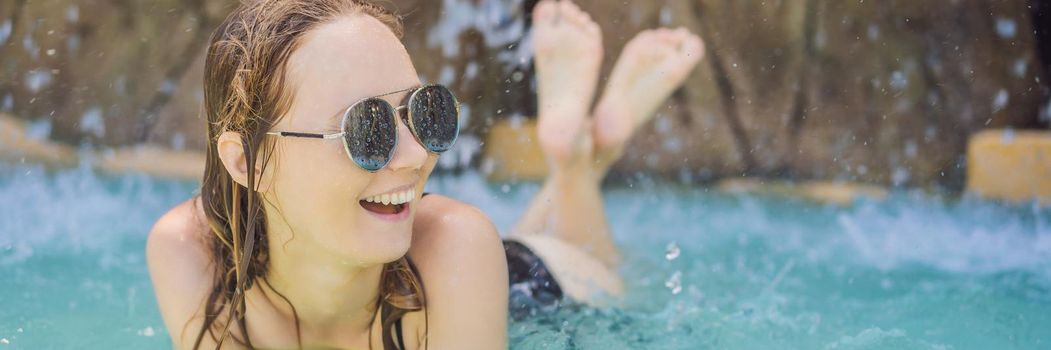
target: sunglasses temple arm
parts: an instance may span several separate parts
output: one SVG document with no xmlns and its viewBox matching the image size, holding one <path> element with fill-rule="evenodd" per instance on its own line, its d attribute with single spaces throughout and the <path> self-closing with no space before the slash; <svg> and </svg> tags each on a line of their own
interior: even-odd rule
<svg viewBox="0 0 1051 350">
<path fill-rule="evenodd" d="M 271 135 L 285 137 L 298 137 L 307 138 L 330 139 L 336 139 L 340 138 L 344 136 L 343 132 L 331 134 L 320 134 L 310 133 L 292 132 L 279 131 L 275 132 L 269 132 L 266 134 Z"/>
</svg>

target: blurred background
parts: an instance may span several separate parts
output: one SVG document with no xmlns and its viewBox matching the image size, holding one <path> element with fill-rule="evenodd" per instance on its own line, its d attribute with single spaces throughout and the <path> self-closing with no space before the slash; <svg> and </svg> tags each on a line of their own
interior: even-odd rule
<svg viewBox="0 0 1051 350">
<path fill-rule="evenodd" d="M 642 171 L 685 182 L 710 181 L 730 176 L 848 180 L 895 186 L 936 186 L 957 190 L 964 187 L 968 138 L 983 129 L 1047 129 L 1051 118 L 1048 70 L 1051 59 L 1050 2 L 1038 0 L 896 1 L 783 0 L 779 1 L 680 0 L 620 1 L 580 0 L 581 4 L 603 27 L 606 51 L 604 70 L 607 74 L 626 41 L 643 28 L 684 26 L 704 37 L 709 54 L 685 85 L 637 138 L 615 173 L 623 176 Z M 147 144 L 174 150 L 200 151 L 206 142 L 201 110 L 203 58 L 208 35 L 238 1 L 43 1 L 7 0 L 0 4 L 0 111 L 26 124 L 30 136 L 77 147 L 108 148 Z M 532 167 L 509 164 L 528 155 L 485 149 L 492 132 L 528 135 L 528 122 L 535 113 L 528 16 L 535 0 L 491 1 L 467 0 L 417 1 L 402 0 L 385 2 L 405 16 L 407 46 L 424 81 L 453 85 L 466 106 L 465 137 L 454 155 L 443 157 L 442 170 L 477 169 L 502 177 L 528 176 Z"/>
<path fill-rule="evenodd" d="M 603 82 L 625 43 L 642 29 L 685 26 L 705 39 L 708 54 L 681 89 L 637 135 L 602 191 L 616 242 L 624 248 L 627 297 L 618 307 L 596 309 L 573 305 L 509 325 L 512 349 L 1048 349 L 1051 343 L 1051 173 L 1051 0 L 578 0 L 604 30 Z M 206 141 L 202 105 L 203 54 L 210 33 L 239 2 L 231 0 L 0 0 L 0 349 L 166 349 L 168 335 L 156 307 L 144 257 L 145 236 L 157 217 L 198 190 Z M 536 0 L 383 0 L 404 15 L 406 45 L 424 82 L 447 83 L 463 101 L 463 130 L 455 149 L 442 156 L 427 188 L 482 208 L 505 233 L 537 191 L 546 167 L 535 143 L 535 96 L 529 14 Z"/>
</svg>

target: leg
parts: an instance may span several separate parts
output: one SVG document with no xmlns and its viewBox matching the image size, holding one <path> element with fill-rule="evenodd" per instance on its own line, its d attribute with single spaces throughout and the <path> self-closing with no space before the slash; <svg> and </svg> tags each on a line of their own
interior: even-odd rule
<svg viewBox="0 0 1051 350">
<path fill-rule="evenodd" d="M 588 113 L 593 96 L 602 54 L 601 35 L 596 24 L 572 2 L 543 1 L 534 9 L 534 43 L 539 86 L 539 115 L 538 138 L 547 159 L 551 173 L 541 192 L 535 199 L 512 234 L 517 236 L 548 232 L 596 257 L 609 266 L 615 265 L 617 258 L 616 247 L 610 239 L 599 186 L 602 176 L 594 172 L 592 135 Z"/>
<path fill-rule="evenodd" d="M 539 131 L 542 148 L 554 166 L 552 172 L 512 233 L 513 237 L 548 232 L 594 255 L 609 266 L 614 266 L 619 256 L 610 235 L 598 185 L 611 165 L 619 158 L 625 145 L 636 129 L 650 119 L 657 108 L 683 81 L 703 55 L 703 44 L 699 38 L 685 30 L 658 29 L 640 33 L 626 46 L 614 69 L 608 86 L 595 111 L 594 128 L 588 128 L 594 141 L 590 152 L 568 152 L 570 142 L 543 136 L 575 129 L 565 127 L 567 123 L 559 123 L 558 115 L 541 110 Z M 558 97 L 545 94 L 544 87 L 549 80 L 562 84 L 580 84 L 591 83 L 587 78 L 567 81 L 563 77 L 545 75 L 542 64 L 549 61 L 542 42 L 537 44 L 538 56 L 541 107 L 546 105 L 545 100 Z M 573 155 L 592 153 L 590 171 L 581 169 L 582 162 L 552 162 L 567 153 Z M 537 25 L 545 24 L 542 10 L 538 4 Z M 580 120 L 578 115 L 561 120 Z M 582 135 L 576 140 L 587 140 L 589 135 Z"/>
<path fill-rule="evenodd" d="M 568 296 L 576 300 L 600 306 L 605 299 L 592 297 L 598 294 L 622 295 L 622 283 L 615 269 L 620 255 L 610 235 L 599 185 L 610 165 L 620 157 L 624 146 L 635 130 L 652 116 L 657 108 L 683 81 L 703 54 L 703 45 L 699 38 L 683 30 L 662 29 L 641 33 L 628 44 L 615 67 L 608 85 L 591 121 L 587 117 L 601 55 L 600 38 L 595 24 L 568 1 L 558 3 L 549 0 L 539 3 L 535 11 L 535 41 L 540 103 L 538 136 L 551 170 L 548 178 L 509 238 L 522 242 L 543 260 Z"/>
</svg>

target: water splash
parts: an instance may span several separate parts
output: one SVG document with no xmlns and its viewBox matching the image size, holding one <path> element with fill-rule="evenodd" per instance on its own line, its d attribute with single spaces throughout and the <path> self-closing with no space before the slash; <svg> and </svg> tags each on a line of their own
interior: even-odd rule
<svg viewBox="0 0 1051 350">
<path fill-rule="evenodd" d="M 956 273 L 993 273 L 1016 270 L 1030 271 L 1043 274 L 1051 270 L 1051 220 L 1043 216 L 1039 208 L 1033 216 L 1016 220 L 997 220 L 1009 210 L 967 201 L 956 205 L 927 201 L 921 201 L 906 208 L 895 208 L 871 204 L 862 206 L 855 211 L 838 214 L 835 220 L 847 238 L 845 243 L 861 262 L 885 270 L 895 269 L 912 264 L 919 264 Z"/>
<path fill-rule="evenodd" d="M 113 178 L 96 175 L 88 166 L 52 173 L 39 166 L 13 166 L 0 164 L 0 207 L 0 265 L 19 263 L 38 254 L 69 254 L 75 252 L 119 249 L 118 243 L 130 237 L 144 237 L 153 221 L 174 204 L 189 197 L 193 187 L 188 184 L 159 181 L 140 176 L 129 176 Z"/>
<path fill-rule="evenodd" d="M 514 67 L 530 60 L 532 55 L 531 41 L 526 37 L 524 18 L 522 14 L 522 0 L 504 1 L 484 1 L 479 3 L 469 0 L 443 0 L 441 20 L 428 31 L 427 42 L 428 47 L 440 47 L 445 58 L 454 58 L 460 51 L 460 35 L 469 30 L 476 30 L 482 34 L 486 46 L 492 48 L 507 48 L 521 39 L 521 44 L 512 46 L 507 50 L 497 54 L 498 61 L 505 63 L 508 72 Z"/>
<path fill-rule="evenodd" d="M 1013 339 L 1004 346 L 1037 347 L 1051 338 L 1043 326 L 1051 322 L 1051 209 L 1037 206 L 1010 206 L 969 199 L 949 201 L 916 194 L 896 193 L 884 203 L 860 201 L 852 208 L 827 207 L 790 199 L 784 200 L 677 186 L 644 177 L 633 179 L 636 189 L 608 188 L 603 191 L 615 239 L 624 250 L 625 305 L 599 309 L 568 305 L 555 313 L 509 324 L 509 336 L 515 349 L 552 346 L 586 348 L 845 348 L 864 347 L 913 348 L 962 347 L 989 330 Z M 0 239 L 0 268 L 18 286 L 0 289 L 0 300 L 19 300 L 14 308 L 0 308 L 0 320 L 29 320 L 1 328 L 27 327 L 13 342 L 23 345 L 113 340 L 141 343 L 133 348 L 161 348 L 168 339 L 152 299 L 143 256 L 145 233 L 160 214 L 190 196 L 196 184 L 161 181 L 139 176 L 102 177 L 85 168 L 47 173 L 42 167 L 0 165 Z M 533 183 L 489 184 L 481 173 L 468 172 L 460 176 L 434 176 L 428 183 L 428 191 L 447 194 L 482 209 L 506 233 L 541 186 Z M 22 290 L 43 293 L 60 304 L 24 298 Z M 101 318 L 113 323 L 109 328 L 94 328 Z M 137 335 L 148 327 L 155 329 L 154 337 Z M 62 339 L 46 336 L 60 331 L 72 336 Z M 69 322 L 82 316 L 95 322 Z"/>
</svg>

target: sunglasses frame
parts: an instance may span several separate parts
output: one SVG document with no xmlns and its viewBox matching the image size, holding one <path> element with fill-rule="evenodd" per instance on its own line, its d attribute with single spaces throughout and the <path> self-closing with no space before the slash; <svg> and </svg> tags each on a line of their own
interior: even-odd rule
<svg viewBox="0 0 1051 350">
<path fill-rule="evenodd" d="M 403 123 L 408 127 L 415 140 L 429 153 L 438 154 L 443 152 L 435 152 L 426 147 L 420 139 L 419 134 L 413 121 L 413 111 L 409 106 L 413 104 L 420 91 L 430 87 L 440 87 L 449 92 L 454 102 L 457 116 L 456 121 L 456 133 L 450 143 L 454 145 L 458 138 L 460 123 L 459 117 L 460 109 L 460 102 L 447 86 L 439 84 L 427 84 L 419 86 L 403 89 L 360 99 L 343 110 L 340 125 L 340 132 L 329 134 L 283 131 L 268 131 L 266 135 L 285 137 L 313 138 L 327 140 L 340 138 L 347 157 L 360 168 L 371 173 L 377 172 L 387 166 L 393 156 L 393 152 L 397 148 L 399 140 L 395 131 L 394 144 L 391 150 L 391 154 L 383 165 L 374 170 L 367 169 L 354 160 L 354 156 L 351 152 L 347 139 L 347 120 L 350 116 L 350 112 L 361 103 L 372 100 L 380 101 L 395 110 L 391 116 L 393 125 L 397 126 L 397 119 L 401 118 Z M 379 97 L 410 91 L 414 91 L 409 95 L 406 103 L 396 107 Z M 401 113 L 403 109 L 407 113 Z"/>
</svg>

